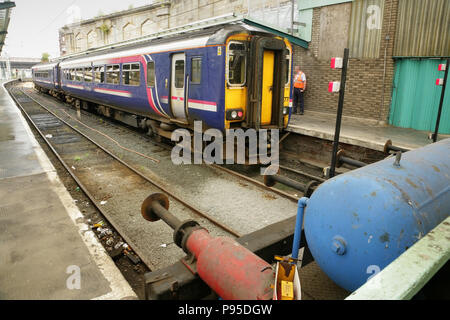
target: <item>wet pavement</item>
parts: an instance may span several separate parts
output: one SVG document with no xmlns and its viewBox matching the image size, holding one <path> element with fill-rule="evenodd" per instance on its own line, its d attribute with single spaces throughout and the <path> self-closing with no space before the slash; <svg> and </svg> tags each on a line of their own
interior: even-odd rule
<svg viewBox="0 0 450 320">
<path fill-rule="evenodd" d="M 135 294 L 97 240 L 94 234 L 82 221 L 82 216 L 71 197 L 59 179 L 54 168 L 37 142 L 20 112 L 4 88 L 0 87 L 0 272 L 0 300 L 19 299 L 112 299 L 135 298 Z"/>
</svg>

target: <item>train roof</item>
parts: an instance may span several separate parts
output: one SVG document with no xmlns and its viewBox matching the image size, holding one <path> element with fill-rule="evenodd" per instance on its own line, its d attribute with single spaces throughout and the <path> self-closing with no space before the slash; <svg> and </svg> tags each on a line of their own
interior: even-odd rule
<svg viewBox="0 0 450 320">
<path fill-rule="evenodd" d="M 276 37 L 274 35 L 263 30 L 240 22 L 232 23 L 210 27 L 192 32 L 180 33 L 174 35 L 142 41 L 132 44 L 123 45 L 116 47 L 113 46 L 93 52 L 87 51 L 76 56 L 67 58 L 62 57 L 55 63 L 60 63 L 62 67 L 80 65 L 95 60 L 101 60 L 141 54 L 144 52 L 156 52 L 173 51 L 183 49 L 214 45 L 224 44 L 227 38 L 234 34 L 240 33 L 257 34 Z"/>
<path fill-rule="evenodd" d="M 34 70 L 50 70 L 54 68 L 58 63 L 59 62 L 51 62 L 49 63 L 42 63 L 34 65 L 31 69 Z"/>
</svg>

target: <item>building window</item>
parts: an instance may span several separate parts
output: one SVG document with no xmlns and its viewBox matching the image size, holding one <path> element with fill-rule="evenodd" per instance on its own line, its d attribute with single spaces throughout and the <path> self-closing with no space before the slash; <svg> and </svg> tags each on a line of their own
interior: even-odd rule
<svg viewBox="0 0 450 320">
<path fill-rule="evenodd" d="M 183 60 L 177 60 L 175 63 L 175 88 L 180 89 L 180 88 L 184 88 L 184 81 L 185 65 L 185 61 Z"/>
<path fill-rule="evenodd" d="M 109 84 L 119 84 L 120 74 L 120 66 L 118 65 L 109 65 L 106 67 L 107 75 L 106 82 Z"/>
<path fill-rule="evenodd" d="M 94 67 L 95 75 L 95 83 L 104 83 L 105 81 L 105 68 L 104 66 Z"/>
<path fill-rule="evenodd" d="M 192 58 L 191 61 L 191 83 L 195 84 L 199 84 L 201 83 L 202 63 L 202 59 L 200 58 Z"/>
<path fill-rule="evenodd" d="M 246 63 L 247 59 L 246 48 L 246 44 L 242 42 L 230 42 L 228 46 L 228 77 L 227 81 L 230 86 L 239 87 L 244 86 L 246 82 Z"/>
<path fill-rule="evenodd" d="M 139 86 L 140 84 L 140 64 L 138 63 L 133 63 L 131 64 L 123 64 L 122 69 L 122 85 Z"/>
<path fill-rule="evenodd" d="M 155 65 L 153 61 L 151 61 L 147 63 L 147 86 L 150 87 L 154 87 L 155 85 Z"/>
</svg>

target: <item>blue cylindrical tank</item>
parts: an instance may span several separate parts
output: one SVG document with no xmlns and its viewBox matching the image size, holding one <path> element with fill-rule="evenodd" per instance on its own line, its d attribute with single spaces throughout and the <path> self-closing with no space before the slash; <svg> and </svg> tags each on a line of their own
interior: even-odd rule
<svg viewBox="0 0 450 320">
<path fill-rule="evenodd" d="M 304 228 L 309 249 L 320 267 L 332 280 L 342 287 L 350 291 L 354 291 L 367 281 L 369 277 L 389 264 L 446 218 L 450 213 L 450 138 L 403 154 L 399 166 L 395 166 L 395 156 L 333 178 L 322 184 L 313 194 L 305 211 Z"/>
</svg>

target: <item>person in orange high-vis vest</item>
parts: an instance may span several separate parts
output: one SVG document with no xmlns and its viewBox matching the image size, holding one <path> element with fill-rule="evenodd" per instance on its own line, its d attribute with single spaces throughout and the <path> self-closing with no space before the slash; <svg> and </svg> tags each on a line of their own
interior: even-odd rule
<svg viewBox="0 0 450 320">
<path fill-rule="evenodd" d="M 306 89 L 306 78 L 305 74 L 301 71 L 299 66 L 295 66 L 294 73 L 294 82 L 293 80 L 294 88 L 294 113 L 302 115 L 304 114 L 304 92 Z"/>
</svg>

